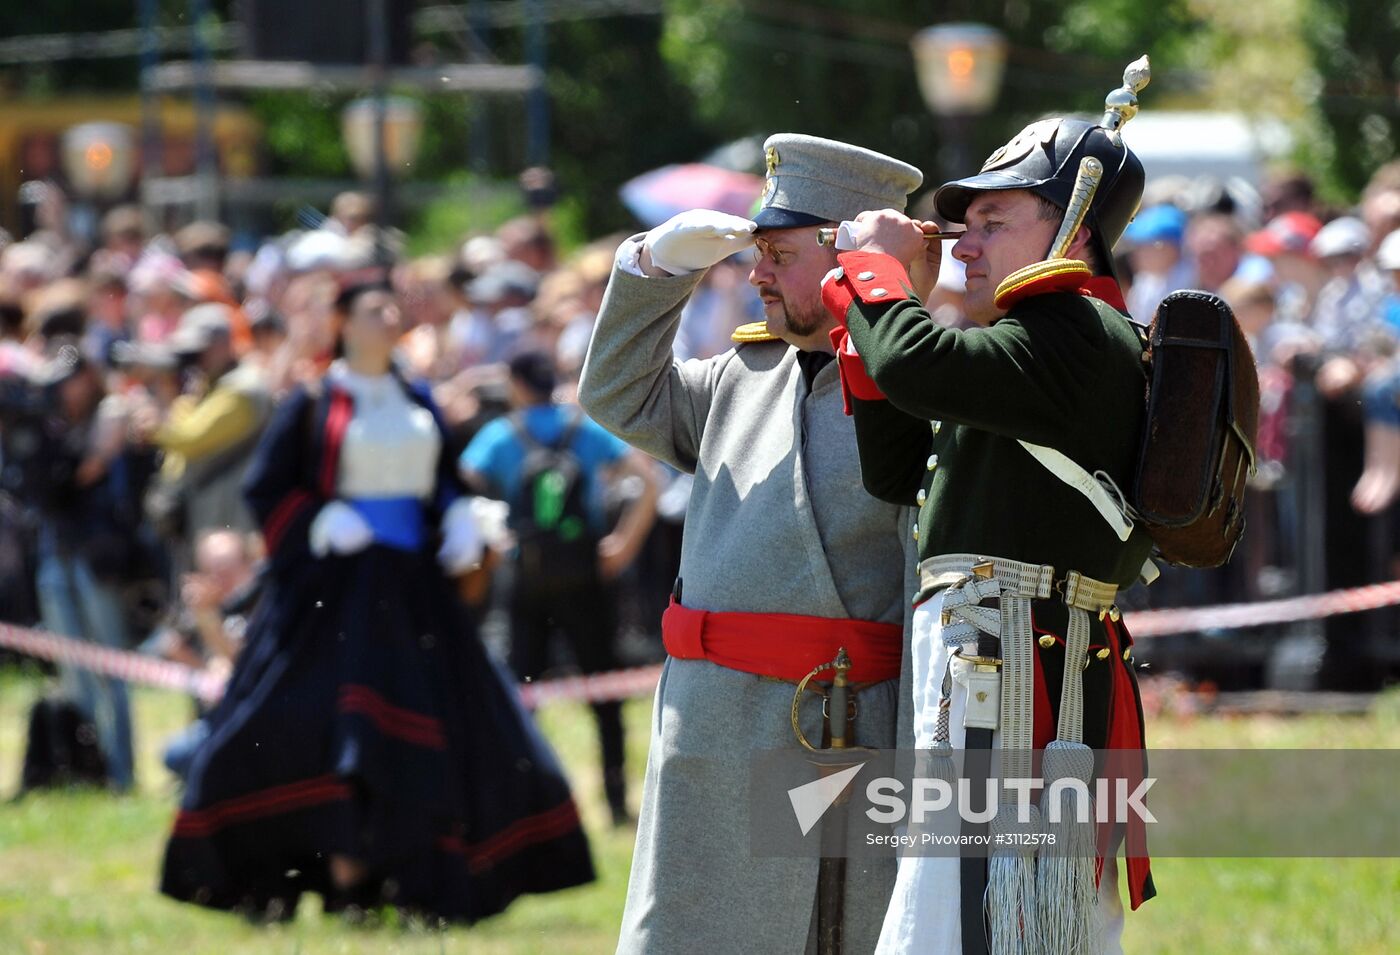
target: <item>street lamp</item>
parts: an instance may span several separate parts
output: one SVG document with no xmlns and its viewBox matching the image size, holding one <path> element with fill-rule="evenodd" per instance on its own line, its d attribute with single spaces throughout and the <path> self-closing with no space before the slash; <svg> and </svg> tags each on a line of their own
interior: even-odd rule
<svg viewBox="0 0 1400 955">
<path fill-rule="evenodd" d="M 417 157 L 421 144 L 423 125 L 422 108 L 416 100 L 400 97 L 389 97 L 384 100 L 384 164 L 389 174 L 398 177 L 405 175 Z M 342 136 L 355 171 L 364 180 L 374 180 L 380 172 L 377 153 L 376 100 L 372 96 L 351 101 L 342 112 Z"/>
<path fill-rule="evenodd" d="M 996 102 L 1005 69 L 1007 43 L 1001 32 L 987 25 L 971 23 L 949 23 L 928 27 L 915 34 L 911 43 L 921 93 L 931 111 L 942 121 L 949 170 L 953 177 L 971 173 L 969 151 L 972 127 L 976 117 L 988 111 Z"/>
<path fill-rule="evenodd" d="M 71 127 L 63 135 L 61 153 L 63 167 L 69 183 L 77 196 L 97 202 L 109 202 L 121 198 L 131 185 L 136 163 L 135 137 L 130 126 L 111 122 L 90 122 Z"/>
</svg>

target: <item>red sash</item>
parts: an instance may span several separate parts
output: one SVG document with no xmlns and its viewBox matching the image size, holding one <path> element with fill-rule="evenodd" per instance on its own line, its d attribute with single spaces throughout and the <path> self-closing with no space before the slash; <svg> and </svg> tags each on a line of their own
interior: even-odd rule
<svg viewBox="0 0 1400 955">
<path fill-rule="evenodd" d="M 800 615 L 705 611 L 683 607 L 673 599 L 662 617 L 663 642 L 668 654 L 678 659 L 702 659 L 735 670 L 797 682 L 818 665 L 834 660 L 840 647 L 845 647 L 853 665 L 847 677 L 854 683 L 878 682 L 899 677 L 903 651 L 903 630 L 902 625 Z"/>
</svg>

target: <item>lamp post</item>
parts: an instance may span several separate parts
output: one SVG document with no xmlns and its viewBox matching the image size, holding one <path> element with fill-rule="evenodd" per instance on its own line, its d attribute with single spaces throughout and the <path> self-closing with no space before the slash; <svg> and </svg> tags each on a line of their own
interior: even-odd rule
<svg viewBox="0 0 1400 955">
<path fill-rule="evenodd" d="M 108 122 L 90 122 L 71 127 L 63 135 L 61 153 L 63 167 L 69 183 L 78 197 L 99 203 L 115 201 L 123 196 L 131 185 L 136 164 L 136 145 L 132 129 L 124 124 Z"/>
<path fill-rule="evenodd" d="M 911 41 L 920 91 L 928 107 L 941 121 L 946 168 L 952 178 L 971 173 L 971 136 L 976 118 L 989 110 L 997 99 L 1005 69 L 1007 43 L 1001 32 L 987 25 L 971 23 L 948 23 L 929 27 L 916 33 Z"/>
<path fill-rule="evenodd" d="M 390 97 L 383 100 L 383 143 L 385 172 L 394 177 L 403 177 L 417 157 L 421 143 L 423 127 L 422 108 L 416 100 L 402 97 Z M 351 101 L 342 112 L 342 136 L 353 167 L 362 180 L 375 180 L 379 173 L 377 118 L 377 101 L 372 96 Z"/>
<path fill-rule="evenodd" d="M 342 111 L 342 136 L 355 171 L 362 181 L 372 182 L 377 204 L 376 260 L 387 267 L 390 258 L 385 239 L 394 217 L 392 206 L 392 179 L 405 175 L 417 157 L 421 143 L 423 125 L 422 110 L 418 101 L 401 97 L 372 96 L 351 101 Z"/>
</svg>

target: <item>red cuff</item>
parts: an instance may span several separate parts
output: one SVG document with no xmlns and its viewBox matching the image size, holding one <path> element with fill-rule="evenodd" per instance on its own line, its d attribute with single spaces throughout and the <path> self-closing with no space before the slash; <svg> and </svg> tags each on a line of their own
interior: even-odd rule
<svg viewBox="0 0 1400 955">
<path fill-rule="evenodd" d="M 836 355 L 843 395 L 843 405 L 845 414 L 849 416 L 853 413 L 852 397 L 869 401 L 884 400 L 886 397 L 864 367 L 863 361 L 858 353 L 845 328 L 838 326 L 829 333 Z"/>
<path fill-rule="evenodd" d="M 851 284 L 854 295 L 866 304 L 877 304 L 913 298 L 911 281 L 903 264 L 893 257 L 884 253 L 861 251 L 846 251 L 838 254 L 837 259 L 842 268 L 845 280 Z"/>
<path fill-rule="evenodd" d="M 850 305 L 855 301 L 855 295 L 850 283 L 846 281 L 840 269 L 833 269 L 824 280 L 821 287 L 822 301 L 829 312 L 838 322 L 838 330 L 844 331 L 847 321 L 847 316 Z M 835 329 L 832 333 L 833 345 L 836 345 Z"/>
<path fill-rule="evenodd" d="M 844 326 L 850 306 L 858 300 L 865 304 L 878 304 L 909 299 L 913 297 L 910 280 L 902 264 L 896 259 L 884 253 L 848 251 L 838 254 L 839 268 L 829 275 L 822 283 L 822 300 L 829 312 Z"/>
</svg>

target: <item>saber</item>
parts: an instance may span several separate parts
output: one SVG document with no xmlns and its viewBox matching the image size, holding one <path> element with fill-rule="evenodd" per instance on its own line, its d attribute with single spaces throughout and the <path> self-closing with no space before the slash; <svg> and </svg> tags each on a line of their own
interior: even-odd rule
<svg viewBox="0 0 1400 955">
<path fill-rule="evenodd" d="M 824 776 L 865 760 L 863 748 L 855 745 L 851 732 L 851 691 L 848 676 L 852 663 L 845 647 L 841 647 L 833 662 L 818 665 L 797 684 L 791 714 L 792 727 L 799 743 L 812 754 L 829 754 L 828 758 L 813 761 Z M 817 927 L 819 955 L 842 955 L 844 947 L 844 899 L 846 875 L 845 845 L 847 829 L 844 810 L 825 815 L 821 824 L 822 856 L 819 862 L 817 894 Z M 829 671 L 835 672 L 831 687 L 823 696 L 823 709 L 828 749 L 819 749 L 811 744 L 800 727 L 799 710 L 808 684 L 816 675 Z M 848 801 L 849 795 L 843 791 L 833 805 L 844 806 Z"/>
</svg>

